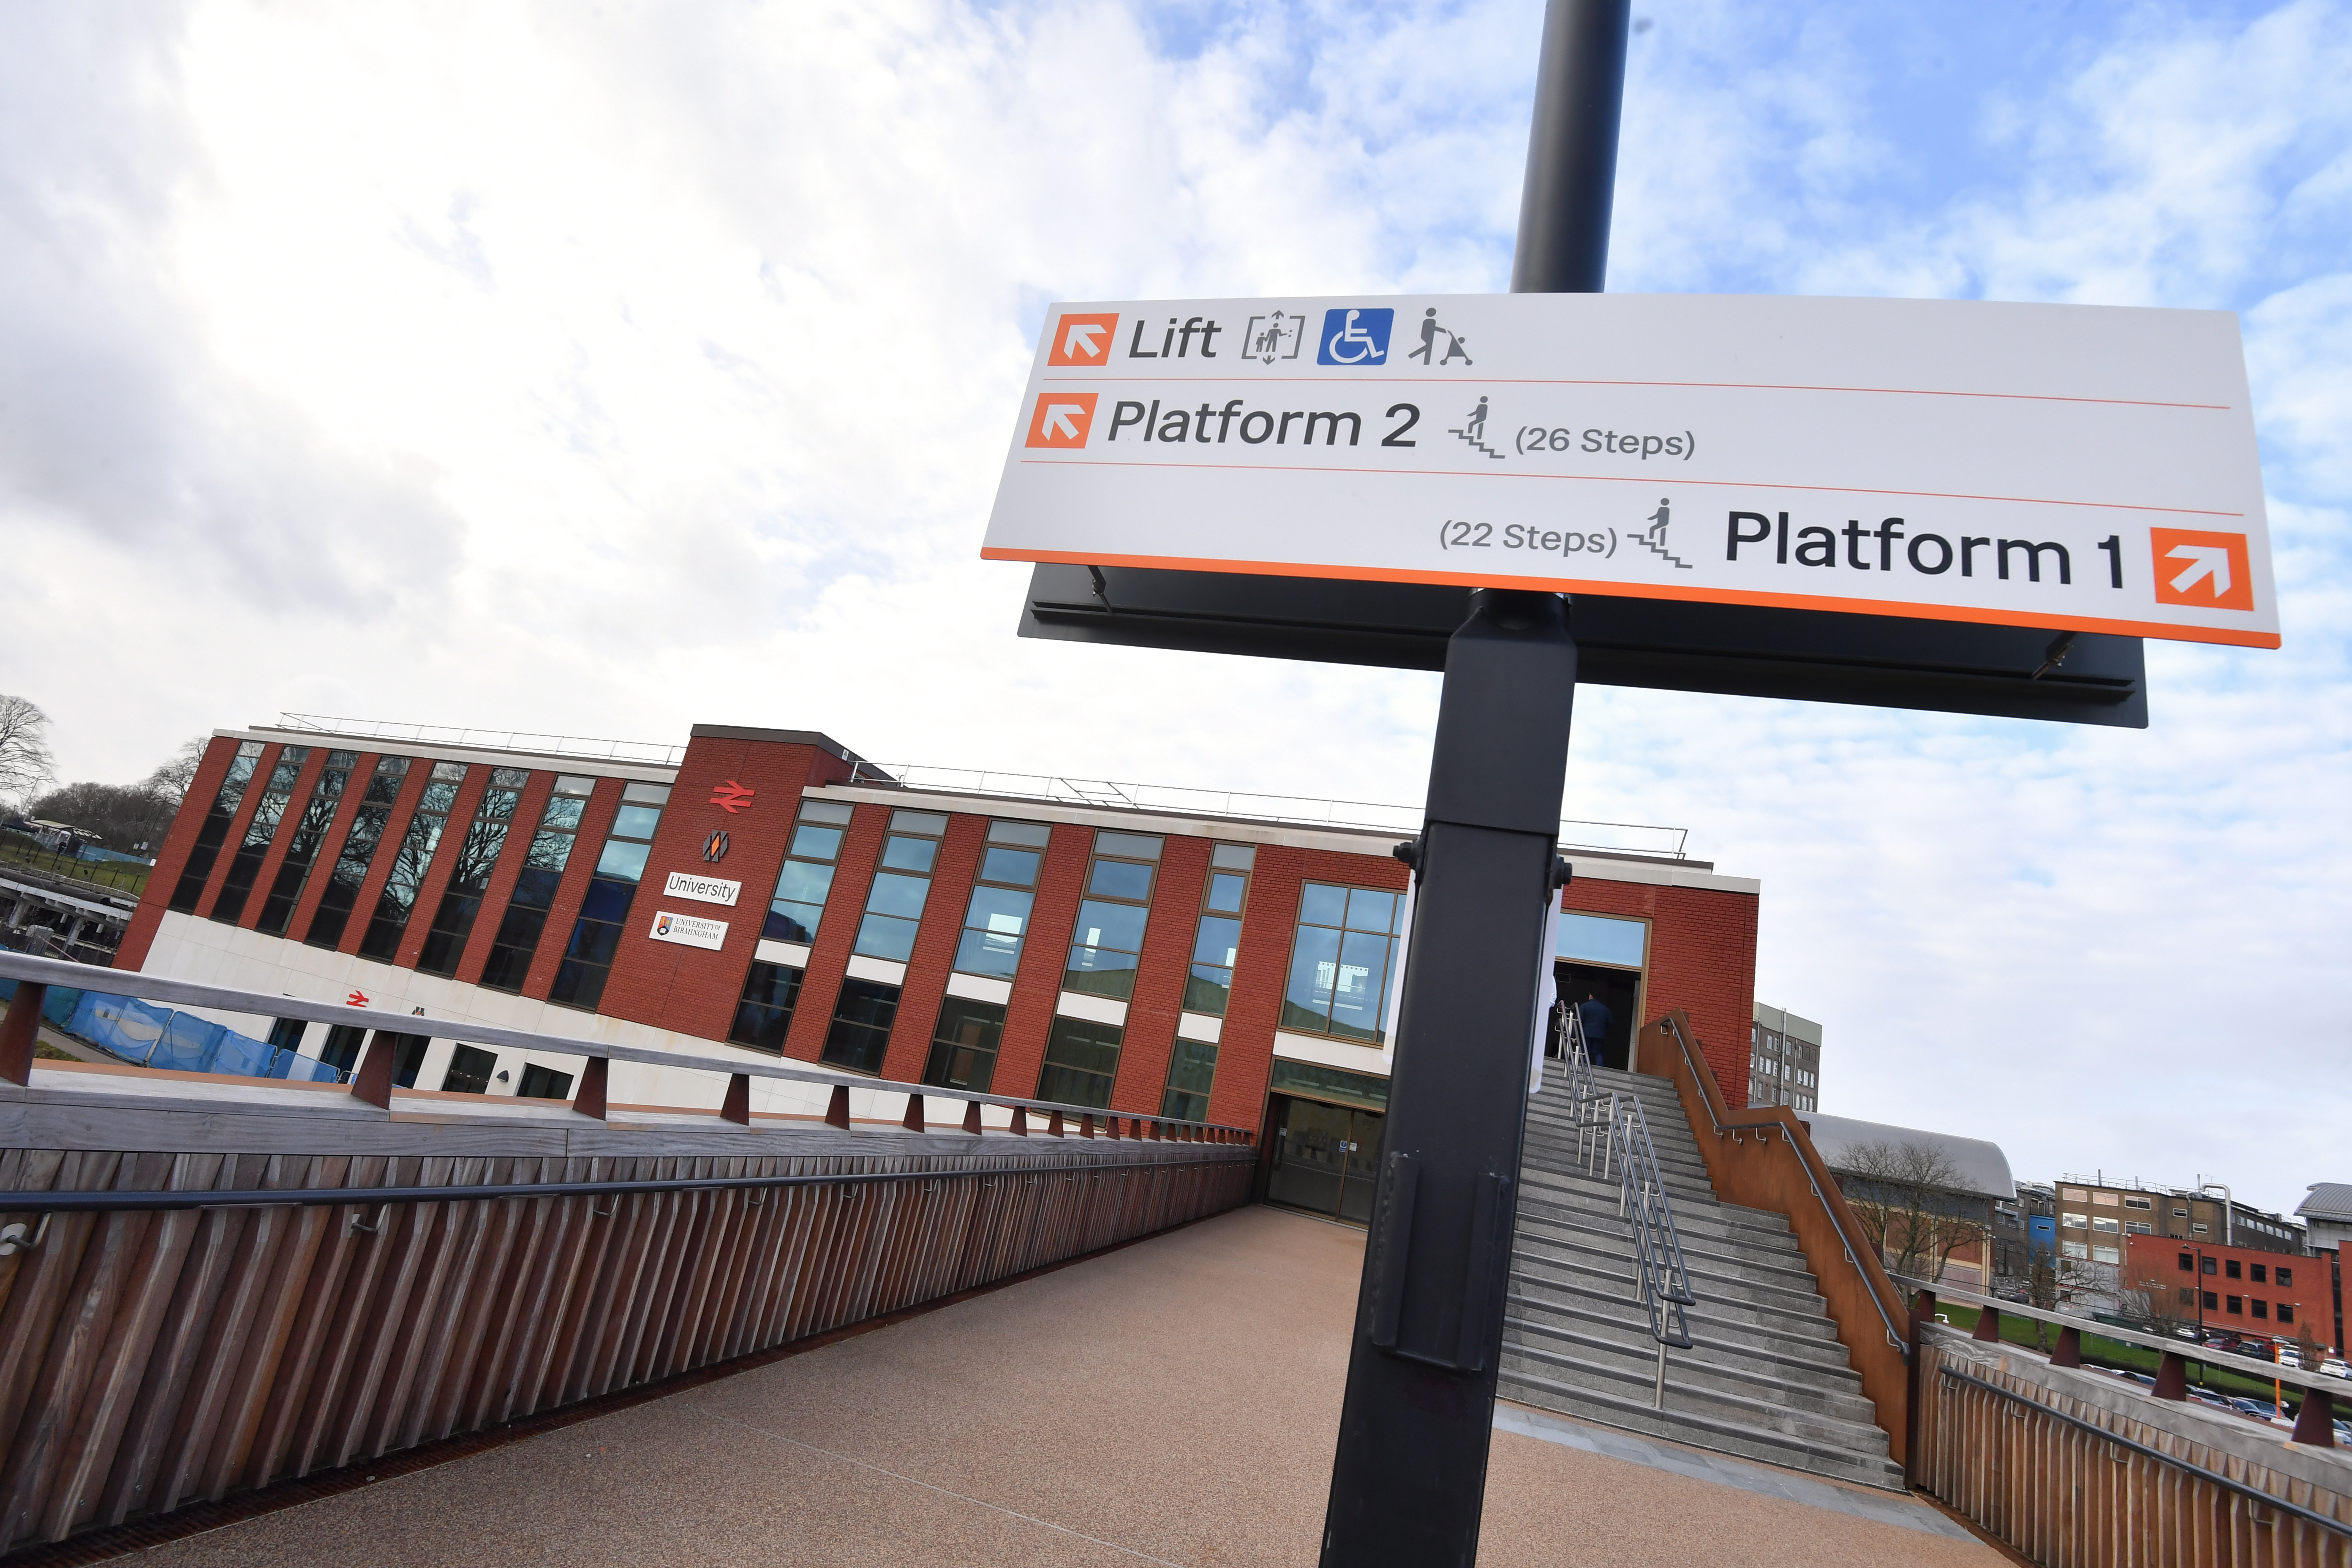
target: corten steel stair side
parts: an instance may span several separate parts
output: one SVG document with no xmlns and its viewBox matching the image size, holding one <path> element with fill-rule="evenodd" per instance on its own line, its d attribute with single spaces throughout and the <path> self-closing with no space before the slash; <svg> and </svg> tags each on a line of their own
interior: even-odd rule
<svg viewBox="0 0 2352 1568">
<path fill-rule="evenodd" d="M 1852 1482 L 1904 1490 L 1900 1449 L 1903 1362 L 1875 1311 L 1861 1325 L 1840 1321 L 1791 1215 L 1722 1201 L 1674 1077 L 1592 1068 L 1595 1088 L 1640 1100 L 1673 1210 L 1695 1303 L 1686 1310 L 1692 1347 L 1667 1352 L 1663 1409 L 1654 1404 L 1657 1350 L 1641 1299 L 1631 1226 L 1620 1215 L 1621 1184 L 1588 1168 L 1578 1143 L 1571 1084 L 1548 1066 L 1544 1088 L 1530 1100 L 1500 1388 L 1502 1397 L 1613 1426 Z M 1643 1031 L 1643 1066 L 1664 1065 L 1652 1036 L 1673 1026 L 1664 1019 Z M 1895 1357 L 1891 1403 L 1882 1356 L 1872 1359 L 1874 1339 Z M 1850 1296 L 1861 1279 L 1836 1281 Z M 1861 1337 L 1863 1367 L 1849 1343 Z"/>
</svg>

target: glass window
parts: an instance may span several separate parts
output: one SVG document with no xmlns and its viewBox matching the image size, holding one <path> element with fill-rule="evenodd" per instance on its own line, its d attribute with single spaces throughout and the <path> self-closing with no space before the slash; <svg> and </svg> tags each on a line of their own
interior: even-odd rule
<svg viewBox="0 0 2352 1568">
<path fill-rule="evenodd" d="M 660 816 L 669 795 L 669 786 L 633 782 L 625 786 L 622 804 L 590 881 L 580 912 L 551 984 L 549 1000 L 558 1004 L 593 1011 L 607 978 Z"/>
<path fill-rule="evenodd" d="M 339 945 L 392 810 L 401 791 L 411 759 L 402 756 L 382 756 L 378 762 L 336 858 L 304 940 L 309 944 L 331 949 Z"/>
<path fill-rule="evenodd" d="M 728 1034 L 730 1042 L 781 1055 L 783 1051 L 803 973 L 799 968 L 757 961 L 752 964 Z"/>
<path fill-rule="evenodd" d="M 2119 1231 L 2119 1222 L 2115 1218 L 2105 1216 L 2096 1216 L 2093 1219 L 2092 1229 L 2096 1232 L 2112 1234 Z"/>
<path fill-rule="evenodd" d="M 2121 1261 L 2120 1249 L 2115 1247 L 2104 1246 L 2095 1246 L 2092 1249 L 2092 1260 L 2098 1263 L 2117 1264 Z"/>
<path fill-rule="evenodd" d="M 1036 824 L 992 822 L 972 894 L 968 904 L 953 968 L 961 972 L 1011 981 L 1014 977 L 1034 901 L 1034 891 L 1042 863 L 1042 848 L 1024 847 L 1034 841 L 1041 845 L 1045 829 Z"/>
<path fill-rule="evenodd" d="M 337 1072 L 339 1080 L 348 1080 L 366 1039 L 367 1030 L 357 1026 L 331 1026 L 320 1059 Z"/>
<path fill-rule="evenodd" d="M 264 748 L 259 742 L 241 742 L 220 786 L 199 827 L 197 837 L 170 900 L 169 908 L 184 913 L 194 910 Z"/>
<path fill-rule="evenodd" d="M 459 846 L 457 857 L 418 960 L 419 972 L 445 975 L 455 975 L 530 776 L 526 769 L 496 769 L 479 801 L 474 816 Z"/>
<path fill-rule="evenodd" d="M 2284 1325 L 2294 1324 L 2295 1307 L 2292 1304 L 2283 1302 L 2278 1304 L 2277 1312 L 2277 1321 Z"/>
<path fill-rule="evenodd" d="M 1182 1005 L 1188 1011 L 1223 1016 L 1227 1007 L 1240 939 L 1254 852 L 1253 847 L 1219 844 L 1213 847 L 1212 866 L 1203 891 L 1202 913 L 1197 925 Z"/>
<path fill-rule="evenodd" d="M 2268 1302 L 2263 1299 L 2252 1299 L 2251 1302 L 2252 1315 L 2257 1319 L 2268 1319 Z"/>
<path fill-rule="evenodd" d="M 2277 1266 L 2274 1271 L 2276 1285 L 2282 1288 L 2293 1288 L 2293 1270 L 2289 1266 Z"/>
<path fill-rule="evenodd" d="M 813 942 L 819 928 L 835 874 L 845 829 L 854 811 L 846 803 L 803 799 L 762 931 L 762 939 L 803 944 Z"/>
<path fill-rule="evenodd" d="M 943 1003 L 922 1081 L 927 1085 L 988 1093 L 1007 1012 L 1003 1005 L 949 995 Z"/>
<path fill-rule="evenodd" d="M 244 838 L 229 866 L 210 918 L 226 923 L 236 923 L 278 830 L 310 748 L 291 745 L 282 748 L 248 824 Z"/>
<path fill-rule="evenodd" d="M 331 751 L 294 829 L 257 923 L 257 930 L 266 934 L 283 937 L 329 829 L 359 753 L 349 751 Z"/>
<path fill-rule="evenodd" d="M 1160 1112 L 1163 1117 L 1193 1121 L 1206 1121 L 1218 1051 L 1217 1045 L 1181 1038 L 1176 1039 Z"/>
<path fill-rule="evenodd" d="M 386 962 L 394 960 L 457 796 L 468 771 L 465 763 L 436 763 L 398 847 L 392 868 L 379 894 L 378 905 L 360 946 L 360 955 Z"/>
<path fill-rule="evenodd" d="M 1063 1104 L 1096 1108 L 1108 1106 L 1123 1038 L 1122 1026 L 1097 1021 L 1056 1016 L 1048 1039 L 1045 1060 L 1034 1099 Z"/>
<path fill-rule="evenodd" d="M 883 1067 L 901 992 L 898 985 L 855 977 L 844 980 L 822 1054 L 824 1062 L 853 1071 L 878 1076 Z"/>
<path fill-rule="evenodd" d="M 2252 1283 L 2266 1283 L 2266 1266 L 2259 1263 L 2250 1264 L 2249 1278 Z"/>
<path fill-rule="evenodd" d="M 2145 1197 L 2135 1197 L 2127 1196 L 2123 1200 L 2125 1207 L 2144 1211 L 2152 1209 L 2152 1200 Z"/>
<path fill-rule="evenodd" d="M 2088 1248 L 2086 1243 L 2064 1240 L 2062 1244 L 2062 1253 L 2065 1258 L 2081 1260 L 2088 1260 Z"/>
<path fill-rule="evenodd" d="M 2076 1214 L 2061 1214 L 2061 1226 L 2069 1228 L 2088 1228 L 2088 1215 Z"/>
<path fill-rule="evenodd" d="M 1404 900 L 1396 892 L 1309 882 L 1302 889 L 1300 911 L 1281 1016 L 1281 1027 L 1379 1044 L 1385 1042 L 1389 967 L 1398 959 L 1397 931 Z"/>
<path fill-rule="evenodd" d="M 573 1075 L 532 1063 L 522 1066 L 516 1094 L 520 1098 L 569 1100 Z"/>
<path fill-rule="evenodd" d="M 1066 990 L 1121 999 L 1130 999 L 1148 920 L 1149 907 L 1163 841 L 1158 837 L 1097 831 L 1062 986 Z"/>
<path fill-rule="evenodd" d="M 595 782 L 591 776 L 558 776 L 531 838 L 485 963 L 479 984 L 492 989 L 519 994 L 524 984 L 571 854 L 578 828 Z"/>
<path fill-rule="evenodd" d="M 2225 1310 L 2231 1315 L 2243 1315 L 2243 1298 L 2236 1295 L 2225 1296 Z"/>
<path fill-rule="evenodd" d="M 1644 965 L 1647 926 L 1642 921 L 1613 918 L 1563 910 L 1556 929 L 1555 952 L 1558 957 L 1584 962 L 1593 962 L 1628 968 L 1641 968 Z"/>
<path fill-rule="evenodd" d="M 2242 1267 L 2241 1261 L 2235 1258 L 2224 1259 L 2224 1274 L 2227 1279 L 2238 1279 L 2242 1278 Z"/>
<path fill-rule="evenodd" d="M 853 948 L 855 953 L 903 963 L 910 959 L 947 819 L 944 815 L 900 810 L 894 811 Z"/>
<path fill-rule="evenodd" d="M 459 1043 L 455 1047 L 441 1086 L 442 1091 L 478 1094 L 487 1092 L 497 1064 L 495 1052 Z"/>
</svg>

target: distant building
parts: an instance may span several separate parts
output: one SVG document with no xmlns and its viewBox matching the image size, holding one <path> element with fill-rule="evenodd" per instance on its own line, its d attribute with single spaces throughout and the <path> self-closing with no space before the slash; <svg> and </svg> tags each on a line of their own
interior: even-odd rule
<svg viewBox="0 0 2352 1568">
<path fill-rule="evenodd" d="M 2244 1336 L 2294 1342 L 2306 1326 L 2322 1344 L 2340 1348 L 2342 1332 L 2334 1321 L 2332 1259 L 2300 1259 L 2263 1248 L 2179 1242 L 2147 1234 L 2129 1237 L 2122 1289 L 2147 1300 L 2146 1309 L 2164 1318 Z"/>
<path fill-rule="evenodd" d="M 1869 1224 L 1873 1210 L 1884 1215 L 1882 1261 L 1894 1269 L 1906 1248 L 1905 1230 L 1915 1224 L 1966 1238 L 1950 1247 L 1934 1282 L 1970 1291 L 1988 1291 L 1992 1284 L 1996 1205 L 2015 1203 L 2018 1194 L 2005 1154 L 1997 1144 L 1982 1140 L 1809 1112 L 1802 1116 L 1815 1146 L 1834 1174 L 1850 1205 Z M 1906 1213 L 1913 1205 L 1904 1173 L 1906 1161 L 1917 1161 L 1912 1169 L 1939 1173 L 1933 1190 L 1919 1194 L 1919 1220 Z"/>
<path fill-rule="evenodd" d="M 2230 1198 L 2225 1188 L 2189 1189 L 2105 1182 L 2103 1178 L 2067 1175 L 2058 1184 L 2058 1235 L 2062 1258 L 2120 1267 L 2126 1237 L 2142 1235 L 2294 1255 L 2304 1252 L 2303 1231 L 2285 1217 Z"/>
<path fill-rule="evenodd" d="M 2018 1183 L 2014 1201 L 1994 1203 L 1992 1238 L 1994 1279 L 2004 1288 L 2029 1288 L 2035 1264 L 2053 1265 L 2057 1255 L 2056 1226 L 2056 1190 L 2051 1184 Z"/>
<path fill-rule="evenodd" d="M 1787 1105 L 1803 1113 L 1818 1110 L 1818 1086 L 1822 1034 L 1822 1025 L 1761 1003 L 1755 1005 L 1751 1035 L 1752 1049 L 1748 1106 Z"/>
<path fill-rule="evenodd" d="M 2347 1237 L 2352 1237 L 2352 1184 L 2317 1183 L 2308 1188 L 2309 1194 L 2294 1212 L 2305 1223 L 2307 1246 L 2315 1252 L 2337 1250 Z"/>
</svg>

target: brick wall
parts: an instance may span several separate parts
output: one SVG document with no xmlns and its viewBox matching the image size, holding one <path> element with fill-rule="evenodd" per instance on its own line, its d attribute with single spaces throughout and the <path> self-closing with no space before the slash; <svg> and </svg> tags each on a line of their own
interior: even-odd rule
<svg viewBox="0 0 2352 1568">
<path fill-rule="evenodd" d="M 1645 1023 L 1677 1009 L 1686 1012 L 1728 1104 L 1744 1107 L 1748 1102 L 1759 897 L 1717 889 L 1663 887 L 1579 878 L 1565 891 L 1563 907 L 1570 910 L 1650 920 L 1650 949 L 1643 1005 Z"/>
<path fill-rule="evenodd" d="M 985 845 L 988 818 L 955 813 L 950 816 L 948 829 L 938 853 L 917 939 L 910 956 L 882 1076 L 902 1081 L 919 1081 L 927 1066 L 930 1042 L 961 934 L 963 917 Z"/>
<path fill-rule="evenodd" d="M 724 1039 L 744 984 L 805 785 L 813 781 L 814 747 L 697 736 L 689 745 L 662 815 L 599 1007 L 604 1014 L 714 1039 Z M 730 931 L 719 952 L 655 940 L 647 933 L 661 909 L 726 922 Z M 732 907 L 664 897 L 662 889 L 674 870 L 741 882 L 738 903 Z M 711 797 L 728 783 L 751 790 L 751 798 L 731 814 Z M 723 861 L 705 862 L 702 848 L 714 830 L 727 832 L 730 844 Z M 837 903 L 823 923 L 821 941 L 835 938 L 836 921 L 853 936 L 856 916 L 843 917 Z M 845 861 L 856 854 L 845 844 Z"/>
<path fill-rule="evenodd" d="M 992 1083 L 995 1092 L 1020 1097 L 1033 1096 L 1037 1085 L 1093 842 L 1094 829 L 1068 824 L 1055 824 L 1045 855 L 1029 930 L 1025 937 Z"/>
<path fill-rule="evenodd" d="M 142 968 L 173 891 L 184 869 L 205 816 L 211 806 L 240 742 L 226 737 L 215 737 L 205 745 L 195 773 L 160 848 L 145 890 L 121 942 L 112 966 L 128 970 Z"/>
<path fill-rule="evenodd" d="M 1192 945 L 1195 939 L 1211 847 L 1210 841 L 1192 837 L 1165 837 L 1134 991 L 1129 1002 L 1111 1108 L 1126 1114 L 1158 1115 L 1163 1100 Z"/>
</svg>

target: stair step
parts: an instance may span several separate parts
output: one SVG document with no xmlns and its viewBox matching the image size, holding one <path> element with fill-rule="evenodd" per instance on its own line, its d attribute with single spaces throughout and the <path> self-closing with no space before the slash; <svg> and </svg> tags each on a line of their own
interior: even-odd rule
<svg viewBox="0 0 2352 1568">
<path fill-rule="evenodd" d="M 1632 1228 L 1620 1214 L 1622 1174 L 1586 1165 L 1588 1137 L 1562 1074 L 1551 1073 L 1528 1106 L 1500 1380 L 1502 1396 L 1594 1421 L 1845 1480 L 1899 1490 L 1903 1480 L 1803 1253 L 1784 1215 L 1724 1204 L 1715 1194 L 1703 1153 L 1670 1079 L 1595 1068 L 1596 1088 L 1640 1101 L 1696 1303 L 1685 1309 L 1693 1345 L 1668 1352 L 1666 1409 L 1651 1408 L 1657 1351 L 1640 1301 Z"/>
<path fill-rule="evenodd" d="M 1634 1396 L 1526 1373 L 1506 1372 L 1499 1393 L 1504 1398 L 1576 1417 L 1726 1454 L 1898 1492 L 1906 1489 L 1902 1469 L 1880 1448 L 1805 1441 L 1739 1422 L 1676 1408 L 1671 1371 L 1666 1411 L 1653 1410 L 1646 1388 Z"/>
<path fill-rule="evenodd" d="M 1797 1339 L 1755 1326 L 1725 1324 L 1694 1317 L 1689 1321 L 1694 1354 L 1702 1360 L 1727 1360 L 1748 1365 L 1769 1365 L 1792 1374 L 1833 1378 L 1860 1387 L 1844 1344 L 1833 1339 Z M 1646 1315 L 1633 1300 L 1579 1299 L 1526 1293 L 1515 1282 L 1508 1299 L 1510 1313 L 1528 1321 L 1558 1325 L 1602 1338 L 1649 1344 Z"/>
<path fill-rule="evenodd" d="M 1849 1424 L 1870 1425 L 1874 1419 L 1874 1405 L 1860 1392 L 1859 1380 L 1849 1373 L 1845 1380 L 1790 1371 L 1771 1363 L 1748 1364 L 1699 1350 L 1695 1334 L 1693 1347 L 1668 1347 L 1669 1378 L 1696 1387 L 1771 1402 L 1780 1408 L 1830 1417 Z M 1532 1356 L 1565 1355 L 1574 1362 L 1610 1366 L 1645 1384 L 1654 1374 L 1657 1344 L 1645 1332 L 1633 1343 L 1536 1320 L 1512 1316 L 1506 1319 L 1506 1344 Z"/>
</svg>

